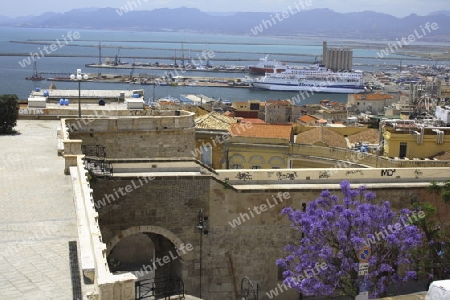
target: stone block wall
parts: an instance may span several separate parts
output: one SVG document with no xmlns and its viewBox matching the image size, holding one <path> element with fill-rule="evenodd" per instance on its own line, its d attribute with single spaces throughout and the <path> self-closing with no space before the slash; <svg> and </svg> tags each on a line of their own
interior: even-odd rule
<svg viewBox="0 0 450 300">
<path fill-rule="evenodd" d="M 195 146 L 195 130 L 193 120 L 193 113 L 180 112 L 181 116 L 172 116 L 136 117 L 85 119 L 81 120 L 73 119 L 67 119 L 66 124 L 69 130 L 69 139 L 79 139 L 83 141 L 83 146 L 92 146 L 99 145 L 106 148 L 107 158 L 158 158 L 191 157 Z"/>
<path fill-rule="evenodd" d="M 115 236 L 130 227 L 151 225 L 160 227 L 174 234 L 184 243 L 193 244 L 193 249 L 182 261 L 182 276 L 188 293 L 200 297 L 200 267 L 202 271 L 202 298 L 211 299 L 232 300 L 240 290 L 240 281 L 245 275 L 261 286 L 260 299 L 268 299 L 265 293 L 277 287 L 282 281 L 279 277 L 278 268 L 275 264 L 276 259 L 285 256 L 284 246 L 300 240 L 300 233 L 290 229 L 288 220 L 279 214 L 284 207 L 291 206 L 301 210 L 301 205 L 317 198 L 321 190 L 319 185 L 316 189 L 302 189 L 301 185 L 292 185 L 291 190 L 251 190 L 247 192 L 239 192 L 223 185 L 212 177 L 204 176 L 180 177 L 160 177 L 98 209 L 99 213 L 99 221 L 104 240 L 107 244 Z M 379 200 L 390 200 L 395 210 L 409 206 L 411 199 L 425 199 L 429 197 L 424 188 L 383 188 L 371 190 L 376 191 Z M 92 185 L 96 201 L 106 194 L 112 194 L 120 188 L 132 184 L 132 178 L 117 180 L 98 179 L 97 183 Z M 205 225 L 209 233 L 203 235 L 200 241 L 200 231 L 195 227 L 198 223 L 198 213 L 200 208 L 204 208 L 204 213 L 208 218 Z M 298 299 L 298 294 L 291 290 L 283 293 L 283 299 Z M 248 209 L 266 204 L 266 210 L 258 214 Z M 238 219 L 242 223 L 233 227 L 230 223 Z M 200 242 L 201 242 L 202 259 L 200 263 Z"/>
<path fill-rule="evenodd" d="M 253 282 L 261 285 L 260 299 L 269 299 L 265 293 L 276 288 L 283 281 L 279 279 L 278 268 L 275 264 L 276 259 L 287 256 L 284 247 L 289 243 L 294 243 L 301 238 L 300 233 L 291 229 L 288 220 L 279 214 L 285 206 L 292 206 L 300 210 L 302 203 L 306 203 L 318 198 L 321 189 L 301 190 L 301 184 L 290 191 L 281 191 L 284 193 L 288 192 L 290 197 L 275 202 L 274 197 L 278 199 L 279 190 L 267 191 L 258 191 L 239 193 L 231 189 L 225 189 L 219 184 L 215 182 L 211 185 L 210 216 L 210 230 L 209 243 L 205 244 L 207 254 L 205 266 L 208 273 L 204 294 L 211 296 L 207 299 L 234 299 L 234 292 L 230 267 L 228 260 L 231 254 L 234 268 L 235 279 L 238 289 L 240 281 L 244 276 L 249 277 Z M 400 209 L 409 205 L 412 198 L 423 199 L 428 196 L 424 190 L 419 188 L 407 188 L 389 189 L 375 189 L 379 200 L 390 200 L 394 209 Z M 259 214 L 253 213 L 254 217 L 249 213 L 249 209 L 262 204 L 267 204 L 267 210 Z M 299 296 L 294 290 L 284 292 L 280 299 L 297 300 Z M 240 217 L 241 224 L 233 228 L 228 222 Z M 245 213 L 249 215 L 250 219 L 246 217 Z M 339 191 L 334 191 L 339 195 Z"/>
<path fill-rule="evenodd" d="M 183 243 L 192 245 L 194 249 L 181 256 L 182 260 L 172 261 L 156 270 L 156 276 L 160 276 L 159 270 L 166 275 L 171 264 L 175 265 L 172 271 L 176 271 L 182 264 L 182 274 L 176 274 L 183 277 L 186 293 L 193 295 L 199 295 L 199 255 L 200 231 L 197 227 L 199 210 L 203 208 L 205 215 L 209 215 L 209 193 L 210 179 L 206 177 L 159 177 L 145 183 L 141 178 L 142 186 L 136 178 L 112 179 L 99 179 L 91 185 L 94 191 L 93 195 L 96 202 L 99 215 L 99 222 L 104 241 L 108 244 L 113 237 L 120 235 L 125 230 L 132 227 L 139 227 L 149 225 L 162 228 L 160 232 L 141 232 L 150 234 L 151 238 L 155 239 L 154 233 L 167 238 L 163 240 L 165 246 L 158 249 L 155 240 L 156 256 L 165 257 L 171 250 L 174 255 L 174 249 L 169 246 L 167 240 L 173 235 Z M 105 205 L 97 203 L 103 199 L 109 194 L 110 203 L 106 200 Z M 132 191 L 126 194 L 124 189 L 128 186 L 137 186 Z"/>
</svg>

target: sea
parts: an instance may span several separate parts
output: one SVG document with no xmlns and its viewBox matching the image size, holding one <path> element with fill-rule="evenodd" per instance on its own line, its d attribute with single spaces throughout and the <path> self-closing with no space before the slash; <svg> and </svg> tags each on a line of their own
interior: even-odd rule
<svg viewBox="0 0 450 300">
<path fill-rule="evenodd" d="M 180 61 L 181 57 L 191 57 L 191 62 L 200 65 L 206 63 L 205 57 L 209 56 L 211 65 L 226 65 L 245 66 L 256 64 L 261 57 L 270 54 L 269 58 L 287 62 L 291 65 L 306 66 L 321 58 L 323 37 L 271 37 L 248 35 L 238 36 L 234 35 L 206 34 L 187 32 L 170 32 L 116 31 L 68 28 L 18 28 L 0 27 L 0 94 L 16 94 L 21 99 L 27 99 L 34 88 L 47 89 L 52 82 L 47 80 L 34 82 L 25 79 L 33 74 L 33 66 L 31 56 L 35 54 L 37 70 L 47 77 L 66 77 L 80 69 L 85 73 L 104 73 L 130 75 L 131 69 L 109 69 L 89 68 L 84 65 L 104 61 L 108 58 L 112 61 L 116 55 L 122 62 L 133 62 L 174 64 L 174 56 Z M 256 99 L 260 101 L 295 98 L 298 92 L 283 92 L 258 90 L 242 88 L 187 86 L 180 87 L 166 86 L 148 86 L 123 83 L 110 83 L 82 82 L 81 89 L 102 90 L 109 89 L 120 90 L 144 89 L 146 98 L 154 95 L 158 98 L 170 96 L 177 97 L 181 94 L 202 94 L 215 99 L 227 100 L 232 102 Z M 386 59 L 378 58 L 376 49 L 371 49 L 367 45 L 379 44 L 383 49 L 390 41 L 352 40 L 343 40 L 327 38 L 328 47 L 352 47 L 354 57 L 354 68 L 364 71 L 377 71 L 390 66 L 402 64 L 431 65 L 437 63 L 426 59 L 418 59 L 392 54 Z M 317 93 L 309 97 L 301 98 L 302 104 L 312 104 L 324 99 L 341 102 L 347 102 L 348 94 L 323 94 Z M 246 73 L 216 73 L 195 71 L 185 75 L 243 78 Z M 163 75 L 164 71 L 135 69 L 133 75 Z M 78 89 L 76 82 L 59 82 L 55 82 L 57 89 Z M 446 66 L 447 62 L 437 62 Z"/>
</svg>

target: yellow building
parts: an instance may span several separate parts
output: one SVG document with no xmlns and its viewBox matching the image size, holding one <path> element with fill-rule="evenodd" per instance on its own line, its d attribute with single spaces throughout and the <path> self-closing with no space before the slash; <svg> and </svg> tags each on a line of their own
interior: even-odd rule
<svg viewBox="0 0 450 300">
<path fill-rule="evenodd" d="M 450 98 L 450 85 L 440 85 L 439 96 L 442 99 Z"/>
<path fill-rule="evenodd" d="M 292 125 L 253 124 L 249 126 L 242 127 L 242 124 L 233 124 L 231 127 L 232 136 L 228 144 L 228 169 L 279 169 L 288 167 L 288 162 L 289 146 L 293 139 L 293 132 Z"/>
<path fill-rule="evenodd" d="M 385 108 L 391 106 L 396 100 L 392 95 L 381 93 L 375 93 L 371 94 L 349 94 L 348 98 L 348 102 L 353 108 L 363 112 L 370 111 L 372 114 L 383 113 Z"/>
<path fill-rule="evenodd" d="M 193 155 L 196 159 L 215 169 L 223 169 L 227 167 L 227 157 L 226 144 L 230 137 L 230 129 L 231 125 L 237 123 L 236 119 L 226 116 L 216 112 L 213 112 L 195 119 L 196 127 L 196 131 L 195 135 L 196 141 L 196 146 Z"/>
<path fill-rule="evenodd" d="M 275 125 L 244 122 L 240 122 L 236 119 L 219 114 L 221 113 L 212 112 L 195 120 L 196 124 L 196 147 L 192 154 L 196 159 L 209 166 L 215 169 L 241 169 L 245 168 L 262 169 L 266 168 L 271 169 L 286 168 L 288 163 L 289 145 L 293 138 L 293 132 L 292 125 Z"/>
<path fill-rule="evenodd" d="M 260 101 L 258 100 L 249 100 L 245 102 L 233 102 L 231 106 L 237 111 L 259 111 L 260 107 Z"/>
<path fill-rule="evenodd" d="M 417 123 L 413 120 L 403 120 L 397 119 L 395 120 L 389 120 L 381 121 L 380 126 L 380 130 L 382 131 L 383 145 L 383 155 L 389 157 L 394 157 L 412 159 L 424 159 L 431 158 L 437 155 L 450 150 L 450 128 L 446 127 L 435 127 Z"/>
</svg>

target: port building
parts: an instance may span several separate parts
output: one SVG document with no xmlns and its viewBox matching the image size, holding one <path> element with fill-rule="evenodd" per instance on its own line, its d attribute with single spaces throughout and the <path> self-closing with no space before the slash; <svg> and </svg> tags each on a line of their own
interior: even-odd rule
<svg viewBox="0 0 450 300">
<path fill-rule="evenodd" d="M 107 103 L 124 103 L 127 98 L 132 98 L 136 95 L 143 99 L 144 95 L 144 90 L 140 89 L 132 90 L 91 90 L 81 89 L 80 91 L 76 89 L 71 90 L 57 89 L 40 89 L 38 88 L 30 92 L 29 100 L 34 98 L 45 97 L 47 103 L 59 103 L 61 99 L 67 99 L 71 102 L 76 102 L 80 97 L 81 103 L 98 103 L 99 100 L 102 99 Z"/>
<path fill-rule="evenodd" d="M 351 71 L 353 62 L 353 50 L 349 48 L 344 48 L 340 47 L 336 48 L 329 48 L 324 40 L 323 45 L 322 64 L 328 69 L 335 71 Z"/>
</svg>

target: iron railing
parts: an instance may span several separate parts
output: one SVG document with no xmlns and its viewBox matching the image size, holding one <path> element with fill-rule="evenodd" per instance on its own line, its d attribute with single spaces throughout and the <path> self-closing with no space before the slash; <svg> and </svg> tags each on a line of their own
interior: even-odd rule
<svg viewBox="0 0 450 300">
<path fill-rule="evenodd" d="M 90 171 L 94 174 L 96 175 L 111 176 L 113 175 L 113 167 L 112 163 L 108 162 L 109 161 L 99 159 L 85 158 L 85 168 Z"/>
<path fill-rule="evenodd" d="M 106 157 L 106 147 L 99 145 L 82 145 L 82 153 L 86 155 L 87 156 L 96 157 L 105 159 Z"/>
<path fill-rule="evenodd" d="M 181 278 L 172 274 L 167 276 L 151 279 L 139 281 L 135 282 L 135 290 L 136 300 L 153 299 L 185 299 L 184 290 L 184 284 Z M 173 296 L 178 296 L 178 298 L 174 298 Z"/>
</svg>

